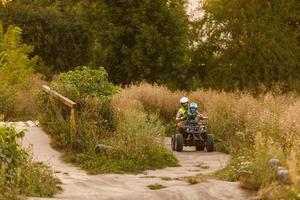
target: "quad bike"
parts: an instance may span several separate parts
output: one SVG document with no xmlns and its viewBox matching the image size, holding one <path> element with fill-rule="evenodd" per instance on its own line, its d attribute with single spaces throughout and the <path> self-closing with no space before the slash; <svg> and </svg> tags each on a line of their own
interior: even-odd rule
<svg viewBox="0 0 300 200">
<path fill-rule="evenodd" d="M 183 151 L 183 146 L 196 146 L 196 150 L 198 151 L 202 151 L 206 148 L 207 152 L 213 152 L 214 150 L 214 140 L 212 135 L 208 133 L 207 128 L 208 127 L 194 120 L 188 120 L 186 124 L 187 125 L 182 126 L 181 133 L 176 133 L 172 135 L 171 140 L 172 150 L 179 152 Z"/>
</svg>

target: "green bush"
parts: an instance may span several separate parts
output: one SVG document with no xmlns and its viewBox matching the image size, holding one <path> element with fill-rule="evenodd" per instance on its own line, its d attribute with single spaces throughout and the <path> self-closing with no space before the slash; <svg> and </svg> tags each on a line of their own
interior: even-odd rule
<svg viewBox="0 0 300 200">
<path fill-rule="evenodd" d="M 116 132 L 109 137 L 102 137 L 101 142 L 111 146 L 112 148 L 104 155 L 95 154 L 93 149 L 89 152 L 75 156 L 72 159 L 85 169 L 92 173 L 116 172 L 120 173 L 127 172 L 139 172 L 148 169 L 162 168 L 168 166 L 176 166 L 177 162 L 172 153 L 164 148 L 165 129 L 159 119 L 158 115 L 154 114 L 146 114 L 140 104 L 136 102 L 125 110 L 123 109 L 114 117 L 118 117 L 117 122 Z"/>
<path fill-rule="evenodd" d="M 36 66 L 39 59 L 37 56 L 32 57 L 31 54 L 34 48 L 31 46 L 22 43 L 22 31 L 19 27 L 9 26 L 5 32 L 0 22 L 0 25 L 0 95 L 0 115 L 4 115 L 4 119 L 7 120 L 18 118 L 21 115 L 33 113 L 34 109 L 34 105 L 32 99 L 34 86 L 41 80 L 34 75 L 34 67 Z"/>
<path fill-rule="evenodd" d="M 50 85 L 50 87 L 73 101 L 77 102 L 77 111 L 78 117 L 77 122 L 77 126 L 79 142 L 80 147 L 85 149 L 91 146 L 89 143 L 96 140 L 97 136 L 109 129 L 113 127 L 111 116 L 109 113 L 109 104 L 113 94 L 117 92 L 117 87 L 108 81 L 107 74 L 103 67 L 97 70 L 86 67 L 83 67 L 76 70 L 60 74 L 57 80 L 53 81 Z M 69 125 L 70 119 L 70 109 L 68 108 L 55 98 L 47 96 L 44 92 L 39 93 L 40 121 L 47 130 L 54 135 L 54 141 L 55 139 L 54 145 L 60 148 L 67 149 L 70 147 L 70 129 Z"/>
<path fill-rule="evenodd" d="M 59 80 L 52 82 L 51 87 L 56 90 L 66 95 L 70 98 L 77 102 L 84 101 L 86 97 L 97 97 L 104 103 L 109 102 L 113 94 L 117 91 L 117 87 L 108 81 L 108 75 L 104 68 L 100 67 L 99 69 L 91 69 L 85 66 L 72 71 L 67 72 L 59 74 Z"/>
<path fill-rule="evenodd" d="M 52 172 L 48 167 L 38 163 L 33 162 L 32 159 L 25 150 L 20 147 L 17 140 L 21 140 L 25 133 L 24 131 L 18 132 L 13 128 L 4 127 L 0 127 L 0 199 L 17 199 L 19 195 L 38 196 L 51 196 L 56 193 L 59 189 L 55 186 L 58 182 L 56 178 L 54 178 Z"/>
<path fill-rule="evenodd" d="M 9 119 L 16 115 L 17 111 L 16 104 L 16 100 L 17 102 L 15 91 L 9 90 L 6 88 L 0 86 L 0 115 L 4 115 L 2 116 L 6 119 Z"/>
</svg>

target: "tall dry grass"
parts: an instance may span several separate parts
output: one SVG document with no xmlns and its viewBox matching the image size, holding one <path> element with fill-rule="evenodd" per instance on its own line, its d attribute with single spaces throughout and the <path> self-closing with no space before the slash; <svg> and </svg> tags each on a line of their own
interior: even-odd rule
<svg viewBox="0 0 300 200">
<path fill-rule="evenodd" d="M 111 112 L 115 128 L 115 129 L 102 134 L 98 134 L 94 133 L 94 136 L 90 137 L 97 128 L 90 128 L 89 135 L 85 134 L 85 141 L 89 138 L 93 140 L 89 144 L 90 148 L 83 153 L 71 156 L 72 160 L 91 173 L 110 173 L 139 172 L 148 169 L 154 169 L 177 165 L 177 161 L 171 152 L 164 147 L 165 129 L 158 115 L 154 113 L 146 113 L 140 101 L 128 99 L 124 91 L 120 94 L 114 95 L 111 104 Z M 97 143 L 101 143 L 111 146 L 111 149 L 107 152 L 100 155 L 94 152 L 94 148 Z"/>
<path fill-rule="evenodd" d="M 173 123 L 177 109 L 180 107 L 179 100 L 181 96 L 186 95 L 193 101 L 199 104 L 200 111 L 209 117 L 209 131 L 221 142 L 217 145 L 219 150 L 226 151 L 232 155 L 232 163 L 224 173 L 227 179 L 236 180 L 240 179 L 245 182 L 245 187 L 256 189 L 263 187 L 273 181 L 274 177 L 268 168 L 267 163 L 268 159 L 273 158 L 278 158 L 283 164 L 291 169 L 291 175 L 295 185 L 299 175 L 298 167 L 300 151 L 296 150 L 296 144 L 300 139 L 300 97 L 295 94 L 268 93 L 256 97 L 244 92 L 236 92 L 228 93 L 220 91 L 206 90 L 200 89 L 190 93 L 186 93 L 182 91 L 173 92 L 162 86 L 152 85 L 144 83 L 139 85 L 134 85 L 123 90 L 120 95 L 129 100 L 141 102 L 144 108 L 149 112 L 159 112 L 161 118 L 166 122 Z M 120 107 L 126 107 L 128 103 L 124 102 Z M 266 172 L 270 172 L 270 176 L 266 176 Z"/>
<path fill-rule="evenodd" d="M 40 89 L 42 85 L 46 83 L 39 74 L 35 74 L 30 76 L 30 82 L 26 83 L 21 87 L 10 86 L 4 85 L 0 85 L 0 115 L 3 119 L 8 121 L 27 120 L 36 118 L 37 113 L 36 94 Z M 1 79 L 0 82 L 2 84 Z"/>
<path fill-rule="evenodd" d="M 140 85 L 133 85 L 124 89 L 120 93 L 120 97 L 121 97 L 130 101 L 138 101 L 142 103 L 145 110 L 150 111 L 155 111 L 159 112 L 163 120 L 168 121 L 173 119 L 174 114 L 178 107 L 179 98 L 187 93 L 179 91 L 174 92 L 170 91 L 167 87 L 155 85 L 151 85 L 145 83 Z M 128 102 L 124 100 L 123 104 L 116 105 L 112 107 L 126 107 Z"/>
</svg>

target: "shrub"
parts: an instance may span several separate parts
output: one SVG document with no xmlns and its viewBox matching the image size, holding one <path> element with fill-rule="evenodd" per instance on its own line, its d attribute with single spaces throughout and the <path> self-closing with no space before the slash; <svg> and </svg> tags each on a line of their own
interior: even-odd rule
<svg viewBox="0 0 300 200">
<path fill-rule="evenodd" d="M 156 183 L 157 184 L 153 184 L 146 186 L 150 189 L 153 190 L 157 190 L 161 189 L 166 188 L 166 186 Z"/>
<path fill-rule="evenodd" d="M 7 88 L 0 86 L 0 114 L 6 119 L 12 118 L 15 114 L 16 115 L 16 95 L 15 91 L 9 90 Z"/>
<path fill-rule="evenodd" d="M 19 117 L 23 115 L 31 115 L 35 114 L 36 109 L 34 101 L 33 94 L 40 81 L 40 77 L 34 74 L 34 67 L 36 66 L 39 59 L 37 56 L 33 57 L 29 57 L 33 50 L 33 47 L 22 43 L 22 31 L 19 27 L 9 26 L 5 33 L 0 22 L 0 45 L 1 46 L 0 55 L 0 114 L 3 115 L 5 120 L 14 119 Z"/>
<path fill-rule="evenodd" d="M 31 158 L 25 150 L 18 145 L 18 141 L 23 137 L 25 133 L 24 131 L 18 132 L 15 129 L 6 127 L 0 127 L 0 195 L 0 199 L 17 199 L 19 195 L 38 196 L 51 196 L 58 191 L 58 188 L 56 187 L 57 179 L 53 177 L 52 172 L 48 167 L 38 163 L 33 162 Z"/>
<path fill-rule="evenodd" d="M 80 146 L 84 148 L 90 147 L 89 142 L 97 140 L 96 136 L 111 128 L 112 124 L 109 112 L 109 104 L 113 94 L 117 92 L 117 88 L 107 80 L 107 74 L 103 67 L 96 70 L 89 69 L 88 67 L 83 67 L 69 72 L 60 74 L 57 80 L 53 81 L 50 86 L 53 89 L 77 103 L 78 118 L 77 121 L 78 137 L 80 141 Z M 65 106 L 55 98 L 47 96 L 47 95 L 41 92 L 39 95 L 40 115 L 39 117 L 41 122 L 46 129 L 55 136 L 55 140 L 60 141 L 55 143 L 58 147 L 66 149 L 70 146 L 70 129 L 69 125 L 70 117 L 70 109 Z"/>
<path fill-rule="evenodd" d="M 96 154 L 92 148 L 90 152 L 73 157 L 76 162 L 85 169 L 92 173 L 116 172 L 120 173 L 129 172 L 139 172 L 148 169 L 162 168 L 168 166 L 176 166 L 177 161 L 169 150 L 164 149 L 164 128 L 157 116 L 153 114 L 147 115 L 137 101 L 137 105 L 132 105 L 124 110 L 121 107 L 119 115 L 115 115 L 113 116 L 118 117 L 116 131 L 107 137 L 101 137 L 100 141 L 112 147 L 112 148 L 107 154 L 103 155 Z M 118 109 L 119 107 L 113 108 Z"/>
<path fill-rule="evenodd" d="M 92 70 L 84 66 L 83 68 L 60 75 L 57 80 L 51 83 L 51 87 L 78 103 L 78 122 L 77 126 L 80 150 L 78 154 L 70 152 L 66 158 L 76 163 L 92 173 L 115 172 L 136 172 L 148 169 L 159 168 L 178 164 L 172 153 L 164 148 L 164 135 L 165 131 L 164 127 L 156 113 L 146 112 L 143 105 L 139 102 L 124 96 L 122 92 L 115 94 L 119 89 L 107 81 L 107 75 L 103 68 L 96 70 Z M 57 101 L 41 93 L 40 96 L 40 104 L 42 109 L 41 122 L 56 138 L 55 145 L 66 150 L 70 145 L 69 130 L 68 121 L 69 123 L 68 110 Z M 95 146 L 100 143 L 112 146 L 112 150 L 105 155 L 98 156 L 95 152 Z"/>
</svg>

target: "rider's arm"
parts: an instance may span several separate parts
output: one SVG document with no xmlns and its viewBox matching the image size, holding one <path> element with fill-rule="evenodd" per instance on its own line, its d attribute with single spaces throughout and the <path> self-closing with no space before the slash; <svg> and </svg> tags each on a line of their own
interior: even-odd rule
<svg viewBox="0 0 300 200">
<path fill-rule="evenodd" d="M 205 120 L 209 119 L 208 118 L 208 117 L 202 114 L 201 113 L 200 119 Z"/>
<path fill-rule="evenodd" d="M 179 113 L 181 112 L 178 112 L 176 116 L 176 122 L 179 122 L 184 120 L 186 118 Z"/>
<path fill-rule="evenodd" d="M 209 118 L 208 117 L 202 114 L 197 111 L 198 112 L 197 117 L 197 118 L 201 120 L 205 120 Z"/>
</svg>

